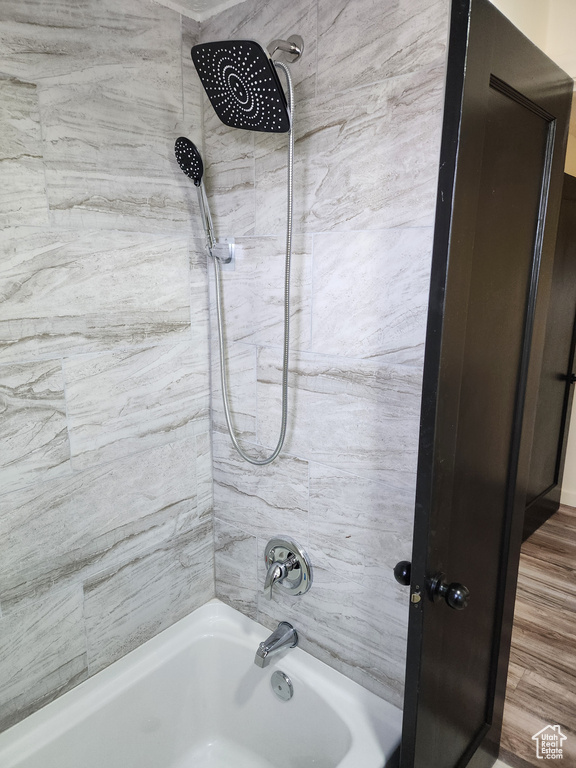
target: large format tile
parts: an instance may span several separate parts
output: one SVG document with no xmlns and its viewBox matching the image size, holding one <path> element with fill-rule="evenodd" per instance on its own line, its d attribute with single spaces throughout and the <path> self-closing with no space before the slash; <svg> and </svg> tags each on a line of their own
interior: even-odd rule
<svg viewBox="0 0 576 768">
<path fill-rule="evenodd" d="M 282 346 L 284 342 L 284 312 L 286 235 L 277 237 L 239 238 L 236 242 L 236 254 L 235 269 L 231 271 L 222 270 L 222 297 L 226 323 L 227 336 L 229 340 L 264 346 L 274 345 Z M 310 322 L 312 295 L 312 237 L 299 235 L 294 238 L 292 248 L 290 286 L 290 349 L 308 349 L 310 344 Z"/>
<path fill-rule="evenodd" d="M 264 466 L 249 465 L 239 455 L 226 433 L 214 433 L 214 502 L 215 516 L 223 521 L 259 536 L 268 539 L 280 533 L 288 534 L 299 540 L 308 540 L 308 462 L 282 454 L 271 464 Z M 249 455 L 258 455 L 254 445 L 249 444 L 244 446 Z"/>
<path fill-rule="evenodd" d="M 417 363 L 422 361 L 425 339 L 432 244 L 432 228 L 397 228 L 372 232 L 343 232 L 314 235 L 314 287 L 313 336 L 312 351 L 347 357 L 372 357 L 389 354 Z"/>
<path fill-rule="evenodd" d="M 27 227 L 13 229 L 4 239 L 4 257 L 0 265 L 0 355 L 2 361 L 42 356 L 111 350 L 120 346 L 133 346 L 180 338 L 190 327 L 190 296 L 188 286 L 188 240 L 184 237 L 170 237 L 121 232 L 96 232 L 45 231 Z M 198 279 L 193 287 L 194 326 L 200 330 L 208 323 L 205 302 L 206 287 Z"/>
<path fill-rule="evenodd" d="M 215 571 L 216 596 L 231 606 L 254 619 L 257 617 L 257 539 L 239 528 L 215 517 L 214 523 Z"/>
<path fill-rule="evenodd" d="M 16 159 L 22 157 L 35 157 L 41 160 L 41 135 L 37 88 L 35 84 L 0 75 L 0 158 L 5 159 Z"/>
<path fill-rule="evenodd" d="M 198 348 L 188 342 L 121 352 L 66 359 L 64 368 L 72 462 L 76 470 L 206 431 L 208 423 L 209 394 L 207 349 L 202 345 Z"/>
<path fill-rule="evenodd" d="M 213 488 L 213 472 L 212 441 L 210 431 L 196 436 L 196 466 L 197 488 L 197 507 L 199 516 L 211 516 L 213 512 L 214 499 Z"/>
<path fill-rule="evenodd" d="M 87 656 L 82 611 L 83 594 L 79 585 L 62 590 L 56 590 L 40 599 L 25 601 L 18 611 L 0 618 L 0 731 L 9 727 L 76 685 L 87 677 Z"/>
<path fill-rule="evenodd" d="M 289 419 L 285 449 L 288 453 L 409 491 L 413 491 L 416 468 L 420 404 L 421 369 L 396 365 L 385 365 L 367 360 L 355 360 L 297 352 L 291 357 L 289 384 Z M 258 368 L 258 441 L 267 447 L 274 444 L 279 422 L 282 366 L 276 349 L 259 349 Z"/>
<path fill-rule="evenodd" d="M 340 91 L 423 69 L 443 62 L 446 54 L 449 0 L 424 0 L 416 5 L 410 0 L 392 0 L 359 3 L 346 0 L 318 0 L 318 92 Z"/>
<path fill-rule="evenodd" d="M 195 198 L 186 179 L 172 158 L 174 136 L 165 141 L 165 152 L 172 171 L 170 176 L 161 179 L 148 176 L 144 170 L 131 176 L 120 176 L 112 172 L 94 171 L 87 180 L 82 171 L 70 171 L 64 168 L 52 170 L 49 174 L 49 197 L 51 223 L 56 227 L 66 229 L 121 229 L 130 231 L 156 233 L 165 232 L 186 233 L 197 230 L 197 210 Z"/>
<path fill-rule="evenodd" d="M 99 575 L 85 584 L 85 615 L 89 670 L 93 674 L 116 660 L 214 597 L 213 531 L 211 521 L 206 521 L 177 539 L 147 553 L 142 553 L 130 563 Z"/>
<path fill-rule="evenodd" d="M 25 0 L 15 3 L 10 0 L 1 0 L 0 5 L 0 16 L 2 23 L 0 30 L 0 71 L 32 81 L 69 74 L 76 70 L 89 68 L 103 61 L 111 63 L 153 61 L 161 67 L 174 57 L 174 44 L 180 37 L 180 18 L 178 14 L 149 0 L 127 0 L 121 6 L 113 0 L 102 0 L 97 3 L 84 2 L 81 6 L 74 0 L 57 0 L 47 3 L 36 0 Z"/>
<path fill-rule="evenodd" d="M 35 225 L 46 225 L 48 221 L 48 214 L 38 106 L 37 87 L 33 84 L 0 76 L 0 229 L 24 224 Z"/>
<path fill-rule="evenodd" d="M 204 177 L 216 238 L 220 239 L 252 235 L 254 231 L 255 207 L 254 174 L 254 132 L 235 129 L 224 125 L 215 114 L 206 97 L 204 97 L 203 106 L 204 122 Z"/>
<path fill-rule="evenodd" d="M 301 105 L 295 117 L 294 223 L 296 232 L 312 232 L 381 229 L 398 226 L 428 226 L 432 224 L 435 207 L 444 85 L 444 67 L 406 75 L 338 94 L 323 94 Z M 260 134 L 256 140 L 256 234 L 279 234 L 283 229 L 285 219 L 286 169 L 285 144 L 279 137 Z"/>
<path fill-rule="evenodd" d="M 51 361 L 16 364 L 0 366 L 0 440 L 2 447 L 0 462 L 0 495 L 15 488 L 70 473 L 70 451 L 66 420 L 66 413 L 61 361 Z"/>
<path fill-rule="evenodd" d="M 81 13 L 66 0 L 47 5 L 27 0 L 16 8 L 12 4 L 4 10 L 1 40 L 4 44 L 0 62 L 0 71 L 19 74 L 40 84 L 39 90 L 44 139 L 46 187 L 51 222 L 59 227 L 121 229 L 144 231 L 188 231 L 192 223 L 186 189 L 187 181 L 175 164 L 173 142 L 181 129 L 183 117 L 180 15 L 145 0 L 129 0 L 120 12 L 108 2 L 84 5 Z"/>
<path fill-rule="evenodd" d="M 257 350 L 255 346 L 229 342 L 226 332 L 229 326 L 224 322 L 224 356 L 226 371 L 226 381 L 231 422 L 237 439 L 241 442 L 247 440 L 253 442 L 256 438 L 256 413 L 257 405 L 256 366 Z M 211 407 L 212 427 L 215 432 L 227 432 L 222 396 L 220 352 L 218 346 L 218 334 L 213 309 L 214 305 L 212 301 L 210 362 L 211 368 Z"/>
<path fill-rule="evenodd" d="M 208 428 L 209 382 L 207 285 L 205 267 L 189 235 L 200 234 L 196 189 L 177 167 L 173 141 L 192 123 L 194 140 L 201 142 L 201 94 L 197 81 L 183 82 L 181 15 L 148 0 L 81 2 L 0 1 L 0 73 L 0 108 L 0 227 L 4 224 L 0 281 L 0 436 L 5 449 L 0 460 L 0 729 L 16 722 L 214 595 L 211 449 Z M 75 440 L 77 472 L 70 471 L 69 424 Z M 198 34 L 198 24 L 185 23 L 185 36 Z M 61 365 L 65 365 L 69 388 L 66 394 Z"/>
<path fill-rule="evenodd" d="M 199 457 L 195 438 L 136 454 L 122 460 L 4 495 L 0 520 L 0 602 L 6 611 L 27 596 L 41 596 L 55 584 L 68 586 L 113 566 L 120 566 L 138 557 L 139 553 L 161 545 L 179 532 L 189 530 L 207 518 L 205 507 L 198 505 L 195 466 Z"/>
<path fill-rule="evenodd" d="M 204 140 L 203 119 L 203 89 L 191 58 L 191 49 L 198 41 L 200 30 L 199 22 L 182 16 L 182 66 L 183 88 L 183 123 L 182 130 L 183 134 L 193 141 L 202 153 Z"/>
<path fill-rule="evenodd" d="M 39 85 L 47 195 L 52 225 L 77 229 L 125 229 L 143 232 L 174 231 L 187 232 L 196 222 L 188 201 L 190 184 L 179 169 L 174 157 L 174 140 L 183 130 L 183 105 L 180 15 L 144 0 L 130 0 L 120 13 L 107 2 L 86 5 L 80 15 L 64 0 L 46 7 L 28 0 L 16 11 L 8 8 L 1 36 L 6 45 L 6 54 L 0 57 L 0 71 L 25 73 Z M 194 104 L 187 98 L 189 113 Z"/>
<path fill-rule="evenodd" d="M 79 171 L 84 174 L 86 189 L 90 189 L 91 173 L 112 173 L 121 178 L 139 174 L 143 171 L 152 177 L 161 178 L 170 175 L 169 159 L 173 149 L 173 128 L 182 116 L 182 97 L 179 56 L 175 52 L 172 66 L 159 67 L 156 62 L 140 61 L 130 65 L 104 63 L 43 82 L 39 92 L 49 199 L 52 173 L 56 174 L 60 171 Z"/>
<path fill-rule="evenodd" d="M 193 237 L 190 242 L 190 331 L 193 343 L 199 348 L 204 348 L 208 367 L 210 369 L 210 307 L 208 277 L 208 268 L 212 266 L 203 240 Z"/>
<path fill-rule="evenodd" d="M 392 569 L 399 560 L 410 559 L 414 513 L 414 490 L 403 490 L 311 462 L 310 467 L 310 549 L 314 552 L 315 564 L 321 568 L 322 576 L 332 582 L 342 579 L 361 583 L 368 578 L 381 584 L 383 596 L 405 603 L 407 593 L 392 580 Z"/>
<path fill-rule="evenodd" d="M 383 597 L 383 586 L 380 581 L 368 579 L 362 584 L 335 577 L 331 582 L 319 575 L 316 567 L 311 588 L 304 596 L 296 597 L 283 594 L 278 588 L 270 601 L 264 599 L 262 592 L 258 593 L 258 620 L 272 630 L 281 619 L 291 622 L 298 631 L 300 647 L 398 707 L 402 705 L 407 627 L 407 601 L 402 605 Z M 311 547 L 308 552 L 314 566 L 314 551 Z M 258 583 L 263 584 L 262 575 Z"/>
</svg>

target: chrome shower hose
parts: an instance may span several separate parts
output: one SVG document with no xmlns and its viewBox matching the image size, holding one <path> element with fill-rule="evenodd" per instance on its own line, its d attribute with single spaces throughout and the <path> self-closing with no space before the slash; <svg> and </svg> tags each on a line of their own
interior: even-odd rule
<svg viewBox="0 0 576 768">
<path fill-rule="evenodd" d="M 284 300 L 284 333 L 283 356 L 282 393 L 282 418 L 279 438 L 275 449 L 269 456 L 263 459 L 254 458 L 245 453 L 239 444 L 232 425 L 229 401 L 226 383 L 226 367 L 222 317 L 220 267 L 218 259 L 214 258 L 215 287 L 220 361 L 220 373 L 223 405 L 226 423 L 233 445 L 244 460 L 252 464 L 261 466 L 269 464 L 277 458 L 283 446 L 286 434 L 288 411 L 288 372 L 289 350 L 290 302 L 290 278 L 292 243 L 293 191 L 293 166 L 294 146 L 293 123 L 293 106 L 294 98 L 292 80 L 287 66 L 281 62 L 274 62 L 285 74 L 288 87 L 288 104 L 291 114 L 291 125 L 288 137 L 288 176 L 287 213 Z"/>
</svg>

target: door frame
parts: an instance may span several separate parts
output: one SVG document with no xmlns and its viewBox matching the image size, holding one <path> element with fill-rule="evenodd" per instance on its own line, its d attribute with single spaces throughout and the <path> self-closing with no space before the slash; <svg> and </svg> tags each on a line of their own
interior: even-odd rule
<svg viewBox="0 0 576 768">
<path fill-rule="evenodd" d="M 556 455 L 555 471 L 552 483 L 546 488 L 527 505 L 523 530 L 523 540 L 525 541 L 559 509 L 568 438 L 574 394 L 574 372 L 576 341 L 576 314 L 572 313 L 571 336 L 570 348 L 564 371 L 566 380 Z M 555 258 L 554 270 L 559 269 L 562 279 L 566 276 L 561 272 L 566 269 L 564 249 L 569 249 L 568 241 L 572 234 L 576 212 L 576 177 L 565 172 Z M 543 367 L 542 375 L 550 375 L 552 371 Z M 554 283 L 557 284 L 558 278 L 555 271 Z M 554 312 L 554 308 L 550 307 L 550 316 Z M 566 308 L 562 303 L 561 310 Z M 539 401 L 539 409 L 543 406 Z M 561 370 L 555 372 L 561 375 Z"/>
<path fill-rule="evenodd" d="M 473 163 L 468 160 L 462 136 L 482 141 L 483 125 L 474 120 L 474 105 L 470 98 L 470 84 L 483 68 L 478 62 L 489 61 L 494 40 L 483 36 L 482 24 L 495 13 L 504 18 L 487 0 L 452 0 L 444 113 L 440 160 L 423 380 L 415 516 L 412 562 L 412 589 L 429 579 L 428 561 L 430 533 L 436 531 L 430 502 L 437 473 L 435 454 L 439 385 L 443 360 L 444 322 L 450 258 L 462 232 L 454 228 L 454 207 L 458 204 L 460 217 L 475 205 L 474 194 L 468 200 L 456 199 L 456 187 L 463 188 Z M 531 311 L 535 319 L 527 334 L 522 372 L 525 394 L 523 405 L 524 420 L 513 439 L 518 453 L 517 499 L 502 540 L 500 614 L 498 640 L 494 647 L 493 686 L 495 693 L 492 724 L 488 732 L 478 735 L 476 742 L 459 761 L 458 767 L 468 765 L 474 768 L 489 768 L 498 755 L 506 685 L 524 514 L 522 489 L 526 488 L 539 378 L 544 341 L 546 309 L 548 305 L 561 185 L 564 157 L 555 152 L 550 177 L 554 181 L 549 189 L 547 199 L 552 212 L 542 233 L 542 266 L 538 276 L 538 288 Z M 417 712 L 419 691 L 414 682 L 423 651 L 423 611 L 410 608 L 404 712 Z M 412 723 L 405 718 L 403 737 L 402 768 L 411 768 L 414 763 L 414 750 L 418 728 L 415 716 Z M 566 144 L 569 114 L 559 122 L 556 141 Z M 565 98 L 567 81 L 560 81 L 558 92 Z M 472 10 L 479 21 L 470 22 Z M 559 69 L 550 61 L 552 70 Z"/>
</svg>

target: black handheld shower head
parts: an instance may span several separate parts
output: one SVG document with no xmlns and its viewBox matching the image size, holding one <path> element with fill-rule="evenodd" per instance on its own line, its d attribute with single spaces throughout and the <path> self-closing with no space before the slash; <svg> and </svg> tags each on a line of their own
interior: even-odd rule
<svg viewBox="0 0 576 768">
<path fill-rule="evenodd" d="M 200 44 L 192 48 L 191 56 L 205 90 L 217 115 L 223 123 L 229 126 L 254 131 L 287 133 L 290 129 L 291 121 L 286 99 L 275 67 L 267 52 L 256 42 L 249 40 L 234 40 Z"/>
<path fill-rule="evenodd" d="M 195 186 L 200 187 L 202 180 L 204 171 L 203 162 L 200 154 L 194 143 L 185 137 L 179 137 L 175 143 L 175 155 L 178 163 L 182 171 L 193 180 Z"/>
<path fill-rule="evenodd" d="M 185 175 L 192 179 L 197 189 L 199 203 L 202 220 L 207 239 L 207 243 L 211 253 L 217 243 L 214 234 L 212 219 L 204 186 L 202 182 L 204 170 L 203 162 L 200 154 L 195 144 L 185 137 L 179 137 L 175 143 L 175 154 L 178 164 Z M 230 259 L 222 259 L 227 263 Z"/>
</svg>

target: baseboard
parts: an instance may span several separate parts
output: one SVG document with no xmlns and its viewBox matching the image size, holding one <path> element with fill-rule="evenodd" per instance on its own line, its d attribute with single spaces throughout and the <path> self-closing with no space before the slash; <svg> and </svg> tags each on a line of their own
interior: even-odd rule
<svg viewBox="0 0 576 768">
<path fill-rule="evenodd" d="M 562 489 L 560 503 L 567 506 L 576 507 L 576 491 L 566 490 Z"/>
</svg>

